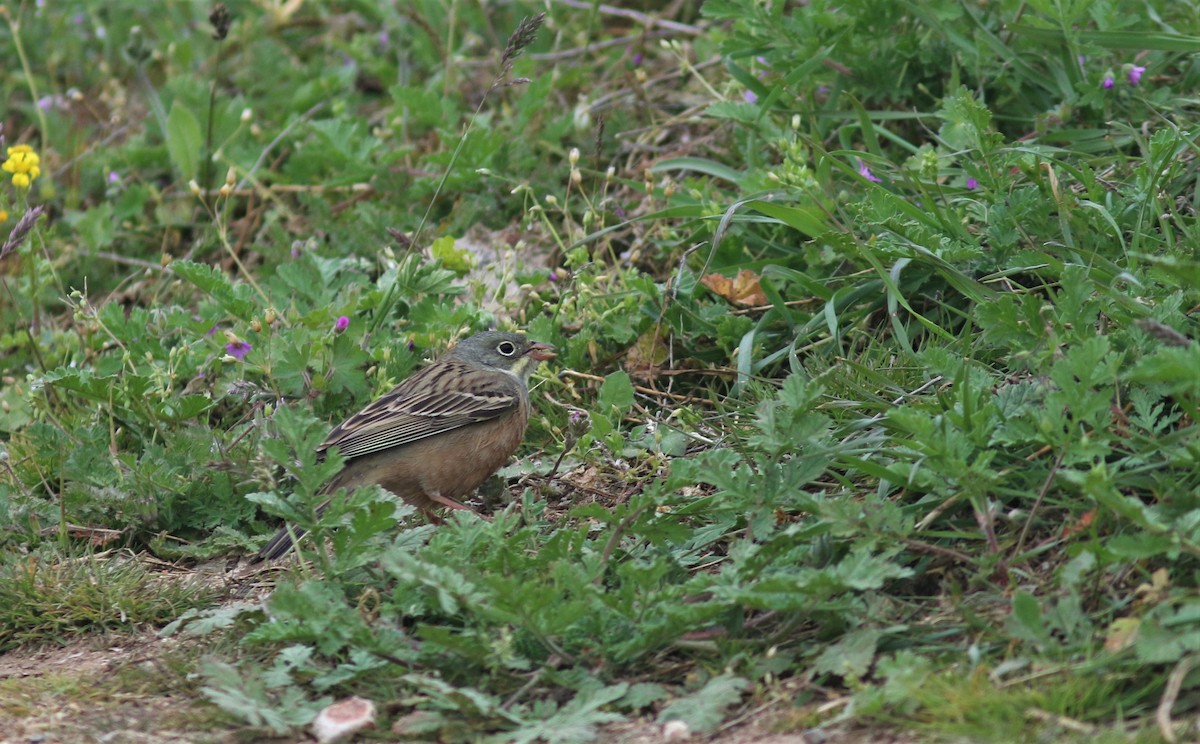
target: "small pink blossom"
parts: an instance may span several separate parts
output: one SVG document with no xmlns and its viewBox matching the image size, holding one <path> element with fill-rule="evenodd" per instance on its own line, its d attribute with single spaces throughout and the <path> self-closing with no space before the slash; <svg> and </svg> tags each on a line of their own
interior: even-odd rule
<svg viewBox="0 0 1200 744">
<path fill-rule="evenodd" d="M 968 190 L 973 190 L 977 189 L 979 185 L 977 180 L 973 177 L 968 177 L 966 182 L 966 186 Z"/>
<path fill-rule="evenodd" d="M 875 183 L 879 183 L 883 181 L 873 174 L 866 163 L 860 160 L 859 174 L 866 179 Z"/>
<path fill-rule="evenodd" d="M 1106 75 L 1103 80 L 1102 87 L 1106 90 L 1112 89 L 1115 83 L 1114 78 L 1110 75 Z"/>
<path fill-rule="evenodd" d="M 1142 76 L 1147 67 L 1134 65 L 1129 71 L 1128 75 L 1129 83 L 1132 85 L 1137 86 L 1140 82 Z"/>
<path fill-rule="evenodd" d="M 227 354 L 240 361 L 244 359 L 247 353 L 252 350 L 252 345 L 247 342 L 239 340 L 234 342 L 228 343 L 225 348 Z"/>
<path fill-rule="evenodd" d="M 334 329 L 336 333 L 341 333 L 345 331 L 349 325 L 350 321 L 348 317 L 343 315 L 338 317 L 335 323 Z"/>
</svg>

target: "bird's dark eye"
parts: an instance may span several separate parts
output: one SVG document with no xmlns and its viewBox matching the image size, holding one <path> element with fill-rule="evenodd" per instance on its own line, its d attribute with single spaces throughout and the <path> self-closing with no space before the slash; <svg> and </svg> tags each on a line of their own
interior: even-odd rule
<svg viewBox="0 0 1200 744">
<path fill-rule="evenodd" d="M 504 356 L 509 357 L 513 356 L 517 350 L 516 346 L 511 342 L 507 341 L 503 341 L 496 347 L 498 352 Z"/>
</svg>

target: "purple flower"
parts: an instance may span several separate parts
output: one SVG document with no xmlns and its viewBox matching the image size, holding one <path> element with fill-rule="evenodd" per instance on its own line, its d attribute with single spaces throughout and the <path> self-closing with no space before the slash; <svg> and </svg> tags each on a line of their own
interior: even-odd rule
<svg viewBox="0 0 1200 744">
<path fill-rule="evenodd" d="M 206 332 L 206 336 L 210 337 L 214 336 L 217 331 L 221 328 L 220 324 L 215 324 Z"/>
<path fill-rule="evenodd" d="M 635 53 L 632 59 L 632 62 L 635 67 L 642 65 L 643 61 L 643 54 L 639 52 L 640 53 Z"/>
<path fill-rule="evenodd" d="M 746 102 L 750 104 L 754 104 L 757 103 L 758 97 L 752 90 L 747 90 L 743 92 L 743 97 Z"/>
<path fill-rule="evenodd" d="M 109 184 L 116 184 L 120 182 L 120 175 L 115 171 L 109 171 L 107 178 Z"/>
<path fill-rule="evenodd" d="M 548 277 L 549 281 L 553 283 L 558 282 L 559 278 L 558 273 L 554 271 L 551 271 Z"/>
<path fill-rule="evenodd" d="M 1102 83 L 1102 87 L 1106 90 L 1112 89 L 1114 86 L 1114 78 L 1110 75 L 1106 75 Z"/>
<path fill-rule="evenodd" d="M 349 325 L 350 321 L 348 317 L 343 315 L 344 316 L 339 316 L 335 323 L 334 329 L 336 333 L 341 333 L 345 331 Z"/>
<path fill-rule="evenodd" d="M 234 342 L 228 343 L 225 348 L 227 354 L 240 361 L 243 360 L 247 353 L 252 349 L 252 345 L 247 342 L 239 340 Z"/>
<path fill-rule="evenodd" d="M 872 182 L 881 183 L 883 180 L 875 176 L 870 170 L 866 163 L 859 159 L 860 168 L 859 166 L 859 174 L 866 179 Z"/>
<path fill-rule="evenodd" d="M 968 190 L 974 190 L 978 188 L 978 181 L 973 177 L 968 177 L 966 182 L 966 186 Z"/>
<path fill-rule="evenodd" d="M 1129 71 L 1128 78 L 1131 85 L 1137 86 L 1140 82 L 1142 76 L 1147 67 L 1134 65 Z"/>
<path fill-rule="evenodd" d="M 44 111 L 50 110 L 55 105 L 55 98 L 51 95 L 41 97 L 37 102 L 37 106 Z"/>
</svg>

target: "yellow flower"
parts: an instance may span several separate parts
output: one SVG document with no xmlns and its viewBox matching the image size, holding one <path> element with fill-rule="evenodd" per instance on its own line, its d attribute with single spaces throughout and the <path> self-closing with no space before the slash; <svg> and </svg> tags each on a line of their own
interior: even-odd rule
<svg viewBox="0 0 1200 744">
<path fill-rule="evenodd" d="M 6 222 L 9 216 L 8 212 L 6 210 L 0 209 L 0 223 Z"/>
<path fill-rule="evenodd" d="M 39 157 L 29 145 L 17 145 L 6 149 L 8 157 L 0 168 L 11 174 L 14 186 L 23 189 L 29 188 L 33 180 L 40 176 Z"/>
</svg>

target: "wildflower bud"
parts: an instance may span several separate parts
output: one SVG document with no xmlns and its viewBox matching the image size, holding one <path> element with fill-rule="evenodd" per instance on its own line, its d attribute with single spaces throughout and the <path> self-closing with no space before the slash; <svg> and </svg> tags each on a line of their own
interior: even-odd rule
<svg viewBox="0 0 1200 744">
<path fill-rule="evenodd" d="M 801 118 L 799 114 L 794 114 L 791 119 L 791 127 L 795 130 L 799 130 L 801 123 Z"/>
<path fill-rule="evenodd" d="M 766 174 L 766 177 L 773 182 L 781 182 L 780 178 L 775 172 L 771 171 Z"/>
<path fill-rule="evenodd" d="M 644 69 L 638 68 L 635 72 L 635 80 L 640 84 L 645 84 L 648 77 Z"/>
<path fill-rule="evenodd" d="M 231 187 L 235 185 L 236 181 L 236 173 L 234 167 L 230 166 L 227 172 L 225 183 Z"/>
<path fill-rule="evenodd" d="M 241 113 L 240 117 L 240 121 L 244 123 L 249 122 L 253 117 L 253 113 L 251 108 L 245 108 Z"/>
<path fill-rule="evenodd" d="M 676 183 L 672 180 L 667 180 L 664 186 L 663 193 L 664 191 L 664 197 L 669 199 L 675 193 L 676 189 Z"/>
<path fill-rule="evenodd" d="M 479 168 L 475 170 L 476 175 L 487 176 L 491 176 L 491 171 L 487 168 Z"/>
<path fill-rule="evenodd" d="M 194 196 L 198 197 L 202 196 L 202 191 L 199 185 L 195 179 L 193 179 L 188 182 L 188 187 L 190 191 Z"/>
<path fill-rule="evenodd" d="M 609 166 L 606 171 L 605 175 L 606 181 L 611 181 L 615 176 L 616 171 L 614 166 Z"/>
<path fill-rule="evenodd" d="M 160 265 L 165 268 L 167 266 L 172 262 L 172 258 L 168 253 L 163 253 L 160 259 Z"/>
<path fill-rule="evenodd" d="M 335 323 L 334 329 L 336 333 L 341 333 L 346 330 L 350 322 L 348 317 L 343 315 L 338 317 Z"/>
<path fill-rule="evenodd" d="M 552 195 L 547 195 L 544 199 L 545 203 L 551 206 L 554 206 L 558 204 L 557 196 L 550 194 Z"/>
<path fill-rule="evenodd" d="M 576 168 L 572 168 L 570 174 L 570 180 L 573 186 L 577 186 L 581 185 L 581 172 Z"/>
<path fill-rule="evenodd" d="M 261 332 L 262 328 L 261 322 L 257 319 L 252 319 L 250 323 L 250 327 L 253 332 L 257 333 Z"/>
<path fill-rule="evenodd" d="M 580 157 L 580 151 L 576 146 L 570 149 L 568 157 L 569 163 L 572 167 L 576 166 Z"/>
<path fill-rule="evenodd" d="M 268 325 L 273 325 L 277 318 L 277 314 L 274 308 L 268 308 L 264 314 L 264 322 Z"/>
<path fill-rule="evenodd" d="M 232 186 L 225 184 L 220 187 L 218 191 L 218 196 L 225 198 L 229 197 L 233 190 Z"/>
<path fill-rule="evenodd" d="M 241 344 L 241 339 L 232 331 L 227 329 L 222 332 L 227 342 L 231 344 Z"/>
</svg>

